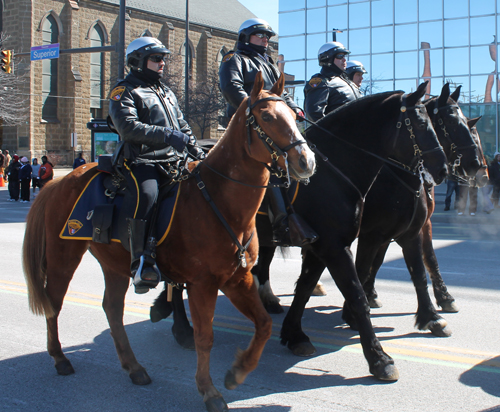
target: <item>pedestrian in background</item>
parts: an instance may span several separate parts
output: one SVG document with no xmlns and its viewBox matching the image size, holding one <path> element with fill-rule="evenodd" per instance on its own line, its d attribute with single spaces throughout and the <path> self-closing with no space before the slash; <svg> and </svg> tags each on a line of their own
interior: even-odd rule
<svg viewBox="0 0 500 412">
<path fill-rule="evenodd" d="M 488 168 L 489 179 L 493 186 L 492 190 L 491 199 L 494 206 L 496 208 L 498 207 L 500 194 L 500 152 L 495 152 L 494 157 L 490 164 Z"/>
<path fill-rule="evenodd" d="M 75 169 L 80 166 L 87 163 L 83 157 L 83 153 L 79 153 L 77 157 L 78 158 L 75 158 L 73 165 L 73 169 Z"/>
<path fill-rule="evenodd" d="M 0 187 L 3 187 L 4 185 L 4 171 L 5 167 L 4 163 L 5 161 L 5 157 L 1 149 L 0 151 Z"/>
<path fill-rule="evenodd" d="M 8 179 L 7 173 L 8 173 L 7 169 L 9 166 L 12 160 L 12 159 L 9 153 L 9 150 L 5 150 L 4 153 L 4 182 L 7 183 Z"/>
<path fill-rule="evenodd" d="M 453 193 L 455 193 L 455 207 L 456 205 L 459 194 L 458 180 L 456 176 L 452 174 L 449 174 L 446 179 L 446 183 L 447 187 L 445 199 L 445 206 L 444 211 L 448 211 L 450 210 Z"/>
<path fill-rule="evenodd" d="M 21 159 L 21 167 L 19 173 L 19 177 L 21 188 L 21 202 L 26 203 L 30 201 L 30 186 L 32 169 L 29 160 L 26 156 Z"/>
<path fill-rule="evenodd" d="M 49 162 L 47 156 L 42 156 L 42 164 L 39 171 L 40 184 L 40 188 L 44 188 L 42 187 L 49 181 L 53 179 L 53 167 L 52 163 Z"/>
<path fill-rule="evenodd" d="M 31 175 L 32 181 L 32 187 L 33 193 L 34 195 L 36 191 L 36 187 L 40 188 L 39 173 L 40 165 L 37 158 L 33 158 L 32 161 L 32 171 Z"/>
<path fill-rule="evenodd" d="M 19 172 L 21 165 L 19 162 L 19 157 L 15 154 L 8 168 L 8 189 L 10 197 L 9 201 L 18 201 L 19 199 L 20 186 L 19 177 Z"/>
</svg>

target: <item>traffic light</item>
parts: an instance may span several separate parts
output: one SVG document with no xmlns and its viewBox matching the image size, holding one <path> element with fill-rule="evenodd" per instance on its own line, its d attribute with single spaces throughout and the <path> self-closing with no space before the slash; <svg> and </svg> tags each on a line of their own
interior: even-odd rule
<svg viewBox="0 0 500 412">
<path fill-rule="evenodd" d="M 1 53 L 1 57 L 2 57 L 0 61 L 1 69 L 6 73 L 11 74 L 13 71 L 13 51 L 11 50 L 2 50 Z"/>
</svg>

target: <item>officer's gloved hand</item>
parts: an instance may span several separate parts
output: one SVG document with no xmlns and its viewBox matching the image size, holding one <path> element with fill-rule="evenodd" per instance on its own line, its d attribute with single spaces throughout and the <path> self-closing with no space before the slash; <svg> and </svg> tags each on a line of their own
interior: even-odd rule
<svg viewBox="0 0 500 412">
<path fill-rule="evenodd" d="M 206 156 L 204 151 L 197 145 L 195 145 L 191 143 L 189 143 L 187 147 L 188 147 L 188 152 L 194 157 L 199 160 L 201 160 L 205 159 Z"/>
<path fill-rule="evenodd" d="M 302 122 L 304 121 L 305 117 L 305 115 L 302 109 L 297 109 L 296 114 L 297 121 Z"/>
<path fill-rule="evenodd" d="M 164 139 L 165 143 L 170 145 L 176 150 L 180 152 L 184 151 L 186 146 L 190 140 L 189 136 L 177 130 L 168 129 Z"/>
</svg>

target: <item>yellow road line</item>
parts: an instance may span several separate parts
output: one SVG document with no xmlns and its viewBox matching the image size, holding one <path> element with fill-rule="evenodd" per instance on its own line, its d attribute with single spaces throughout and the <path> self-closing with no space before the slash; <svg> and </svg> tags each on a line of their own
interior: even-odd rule
<svg viewBox="0 0 500 412">
<path fill-rule="evenodd" d="M 422 361 L 438 361 L 447 364 L 456 364 L 464 366 L 470 365 L 480 365 L 496 369 L 500 374 L 500 361 L 491 360 L 500 356 L 500 354 L 445 346 L 430 345 L 406 341 L 400 338 L 390 342 L 383 341 L 383 345 L 390 354 L 408 357 L 412 360 L 418 359 Z M 338 350 L 362 352 L 358 334 L 354 336 L 340 333 L 336 331 L 328 331 L 304 328 L 304 332 L 310 334 L 315 345 L 319 347 L 334 348 Z M 214 327 L 228 332 L 249 335 L 253 335 L 254 330 L 253 326 L 241 324 L 241 322 L 247 322 L 243 319 L 224 315 L 216 315 L 214 322 Z M 65 302 L 87 306 L 102 308 L 102 296 L 80 292 L 69 291 L 65 298 Z M 151 305 L 135 301 L 126 301 L 125 312 L 131 314 L 139 315 L 144 318 L 149 318 L 149 312 Z M 27 295 L 26 285 L 22 283 L 0 280 L 0 291 L 13 292 Z M 274 324 L 272 336 L 273 340 L 279 340 L 279 330 L 282 325 Z M 476 357 L 466 356 L 471 355 Z"/>
</svg>

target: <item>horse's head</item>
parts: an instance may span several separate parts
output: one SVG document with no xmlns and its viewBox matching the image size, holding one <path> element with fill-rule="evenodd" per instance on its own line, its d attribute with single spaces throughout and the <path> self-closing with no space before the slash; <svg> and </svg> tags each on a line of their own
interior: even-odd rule
<svg viewBox="0 0 500 412">
<path fill-rule="evenodd" d="M 446 176 L 448 171 L 447 164 L 447 159 L 439 142 L 430 118 L 421 100 L 425 93 L 428 82 L 425 82 L 418 86 L 415 92 L 400 96 L 401 104 L 399 119 L 397 125 L 400 129 L 400 133 L 404 131 L 409 135 L 410 139 L 402 135 L 398 138 L 406 142 L 405 145 L 401 145 L 400 155 L 404 157 L 408 157 L 407 153 L 411 152 L 412 158 L 408 164 L 414 170 L 423 163 L 423 164 L 434 180 L 435 184 L 440 184 Z M 412 149 L 404 148 L 409 145 L 413 146 Z"/>
<path fill-rule="evenodd" d="M 459 98 L 461 85 L 450 95 L 450 87 L 447 82 L 443 87 L 440 96 L 429 99 L 424 103 L 433 123 L 438 138 L 447 156 L 450 168 L 450 172 L 464 176 L 473 177 L 481 166 L 480 154 L 469 127 L 466 119 L 457 103 Z"/>
<path fill-rule="evenodd" d="M 257 72 L 253 88 L 247 100 L 241 104 L 246 104 L 247 128 L 247 153 L 253 158 L 259 161 L 288 171 L 294 179 L 304 179 L 310 177 L 314 172 L 316 165 L 314 155 L 300 133 L 295 122 L 296 116 L 281 96 L 283 92 L 285 80 L 283 73 L 270 91 L 263 91 L 264 84 L 261 72 Z"/>
<path fill-rule="evenodd" d="M 467 123 L 470 130 L 472 136 L 477 147 L 477 151 L 480 164 L 480 166 L 475 175 L 475 179 L 477 187 L 482 187 L 486 185 L 489 179 L 488 172 L 487 163 L 485 159 L 479 134 L 475 125 L 479 121 L 481 117 L 479 117 L 472 119 L 468 119 Z"/>
</svg>

